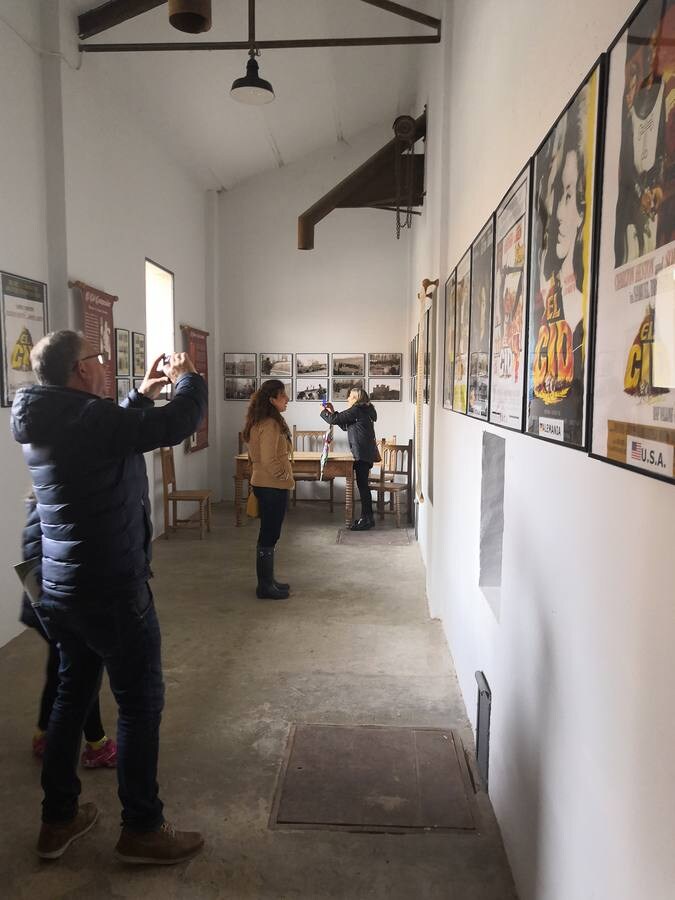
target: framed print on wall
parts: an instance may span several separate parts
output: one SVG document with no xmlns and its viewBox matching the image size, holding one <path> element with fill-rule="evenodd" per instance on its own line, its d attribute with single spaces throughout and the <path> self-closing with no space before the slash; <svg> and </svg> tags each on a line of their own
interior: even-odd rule
<svg viewBox="0 0 675 900">
<path fill-rule="evenodd" d="M 293 374 L 293 353 L 260 353 L 260 375 L 261 379 L 277 378 L 291 378 Z"/>
<path fill-rule="evenodd" d="M 142 378 L 145 374 L 146 366 L 146 352 L 145 333 L 132 332 L 133 369 L 133 376 Z"/>
<path fill-rule="evenodd" d="M 257 357 L 256 353 L 248 353 L 225 352 L 223 355 L 223 375 L 233 377 L 242 377 L 255 378 L 257 373 L 256 367 L 257 363 Z"/>
<path fill-rule="evenodd" d="M 3 272 L 0 275 L 0 298 L 2 309 L 2 358 L 3 364 L 1 368 L 2 407 L 10 407 L 19 388 L 36 383 L 36 379 L 32 369 L 30 354 L 34 346 L 47 332 L 47 284 L 30 279 Z"/>
<path fill-rule="evenodd" d="M 295 399 L 300 402 L 318 402 L 329 399 L 328 391 L 329 389 L 329 382 L 327 378 L 297 378 Z"/>
<path fill-rule="evenodd" d="M 495 215 L 495 256 L 493 282 L 492 345 L 489 422 L 520 431 L 523 423 L 525 325 L 528 270 L 530 189 L 531 181 L 529 162 L 497 208 Z"/>
<path fill-rule="evenodd" d="M 582 449 L 586 448 L 589 344 L 594 257 L 596 166 L 601 95 L 601 66 L 599 62 L 584 81 L 534 156 L 532 173 L 533 189 L 528 309 L 526 433 Z"/>
<path fill-rule="evenodd" d="M 453 397 L 454 367 L 455 339 L 455 315 L 456 283 L 456 269 L 445 282 L 445 319 L 443 397 L 443 407 L 452 411 Z"/>
<path fill-rule="evenodd" d="M 384 402 L 397 401 L 401 401 L 401 378 L 390 377 L 370 378 L 369 383 L 368 391 L 371 401 Z"/>
<path fill-rule="evenodd" d="M 224 377 L 224 400 L 250 400 L 257 389 L 257 379 L 244 377 Z"/>
<path fill-rule="evenodd" d="M 468 250 L 458 264 L 456 271 L 455 351 L 454 356 L 453 389 L 453 399 L 452 410 L 465 414 L 467 409 L 468 364 L 470 316 L 471 270 L 471 251 Z"/>
<path fill-rule="evenodd" d="M 591 455 L 673 483 L 675 479 L 675 151 L 672 138 L 675 120 L 671 89 L 675 39 L 675 0 L 646 0 L 609 50 L 609 60 L 594 353 L 594 387 L 592 417 Z"/>
<path fill-rule="evenodd" d="M 131 379 L 128 377 L 116 378 L 116 401 L 119 406 L 127 397 L 131 389 Z"/>
<path fill-rule="evenodd" d="M 128 329 L 115 328 L 116 373 L 117 377 L 123 376 L 129 378 L 131 374 L 130 345 L 130 333 Z M 119 395 L 119 384 L 117 394 Z"/>
<path fill-rule="evenodd" d="M 296 353 L 296 376 L 301 377 L 319 377 L 324 378 L 329 376 L 329 353 Z"/>
<path fill-rule="evenodd" d="M 333 378 L 332 382 L 331 397 L 331 401 L 335 402 L 346 401 L 349 394 L 352 388 L 358 388 L 365 389 L 365 378 Z"/>
<path fill-rule="evenodd" d="M 364 377 L 366 373 L 365 368 L 365 354 L 332 353 L 332 377 L 352 377 L 350 378 Z"/>
<path fill-rule="evenodd" d="M 488 415 L 490 368 L 490 344 L 492 297 L 494 245 L 494 221 L 492 216 L 472 245 L 471 282 L 471 305 L 470 322 L 468 400 L 467 411 L 469 415 L 487 421 Z"/>
<path fill-rule="evenodd" d="M 368 373 L 369 377 L 388 377 L 392 376 L 400 377 L 402 374 L 402 353 L 394 353 L 379 352 L 377 353 L 369 353 L 368 358 Z"/>
</svg>

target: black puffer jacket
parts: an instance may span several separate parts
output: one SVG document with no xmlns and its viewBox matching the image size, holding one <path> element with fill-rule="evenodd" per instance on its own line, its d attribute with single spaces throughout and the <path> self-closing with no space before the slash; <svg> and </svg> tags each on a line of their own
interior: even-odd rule
<svg viewBox="0 0 675 900">
<path fill-rule="evenodd" d="M 322 410 L 321 416 L 329 425 L 336 425 L 347 432 L 350 449 L 355 460 L 373 463 L 378 457 L 374 427 L 373 423 L 377 420 L 377 412 L 372 404 L 362 405 L 355 405 L 345 411 L 331 413 L 327 410 Z"/>
<path fill-rule="evenodd" d="M 39 515 L 35 499 L 31 497 L 26 500 L 26 512 L 27 518 L 22 535 L 22 560 L 27 560 L 42 556 L 42 538 Z M 24 625 L 44 631 L 40 622 L 32 606 L 28 595 L 23 593 L 21 611 L 19 618 Z M 34 571 L 37 580 L 41 582 L 41 568 L 39 565 Z"/>
<path fill-rule="evenodd" d="M 23 445 L 24 456 L 30 469 L 42 533 L 42 584 L 45 595 L 64 600 L 89 595 L 94 599 L 143 584 L 150 575 L 150 545 L 152 530 L 145 463 L 142 454 L 162 446 L 175 445 L 195 431 L 206 410 L 207 390 L 204 380 L 197 374 L 186 374 L 178 381 L 174 400 L 160 408 L 133 389 L 123 406 L 78 390 L 54 386 L 34 385 L 18 391 L 12 408 L 11 427 L 14 438 Z"/>
</svg>

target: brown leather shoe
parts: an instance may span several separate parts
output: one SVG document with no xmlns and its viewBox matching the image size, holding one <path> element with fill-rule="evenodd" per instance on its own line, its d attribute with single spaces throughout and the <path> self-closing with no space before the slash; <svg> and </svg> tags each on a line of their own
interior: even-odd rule
<svg viewBox="0 0 675 900">
<path fill-rule="evenodd" d="M 164 822 L 158 831 L 136 833 L 123 829 L 115 849 L 115 856 L 123 862 L 134 864 L 151 864 L 170 865 L 189 860 L 202 850 L 204 839 L 200 833 L 194 832 L 177 831 L 170 823 Z"/>
<path fill-rule="evenodd" d="M 91 801 L 80 805 L 78 812 L 74 819 L 66 823 L 52 824 L 43 823 L 41 829 L 37 846 L 37 855 L 44 859 L 56 859 L 61 857 L 70 844 L 88 832 L 96 822 L 99 814 L 96 806 Z"/>
</svg>

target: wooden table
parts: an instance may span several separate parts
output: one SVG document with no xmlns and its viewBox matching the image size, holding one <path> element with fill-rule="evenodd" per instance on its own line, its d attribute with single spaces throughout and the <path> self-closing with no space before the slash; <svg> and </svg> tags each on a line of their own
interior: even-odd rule
<svg viewBox="0 0 675 900">
<path fill-rule="evenodd" d="M 345 523 L 351 526 L 353 519 L 353 458 L 351 454 L 330 453 L 324 468 L 324 481 L 333 478 L 346 478 L 345 503 Z M 240 527 L 243 508 L 243 481 L 250 478 L 251 470 L 251 464 L 247 454 L 237 454 L 235 458 L 235 524 Z M 321 452 L 296 451 L 292 460 L 293 474 L 308 474 L 315 475 L 318 481 L 320 470 Z"/>
</svg>

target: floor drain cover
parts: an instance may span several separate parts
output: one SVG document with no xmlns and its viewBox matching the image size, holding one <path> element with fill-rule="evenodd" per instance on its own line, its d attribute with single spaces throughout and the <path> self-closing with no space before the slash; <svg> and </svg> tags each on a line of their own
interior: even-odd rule
<svg viewBox="0 0 675 900">
<path fill-rule="evenodd" d="M 399 832 L 475 830 L 473 793 L 462 746 L 458 736 L 451 730 L 373 726 L 342 726 L 306 724 L 292 727 L 288 748 L 278 787 L 270 824 L 274 827 L 321 828 L 376 832 Z"/>
</svg>

